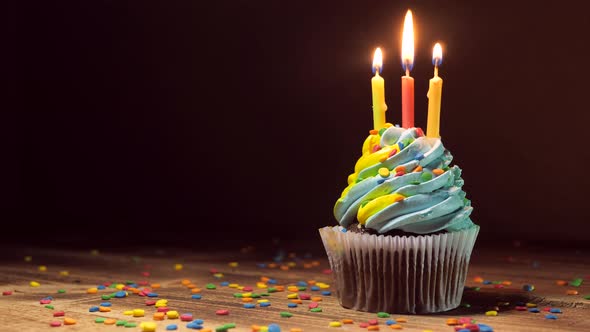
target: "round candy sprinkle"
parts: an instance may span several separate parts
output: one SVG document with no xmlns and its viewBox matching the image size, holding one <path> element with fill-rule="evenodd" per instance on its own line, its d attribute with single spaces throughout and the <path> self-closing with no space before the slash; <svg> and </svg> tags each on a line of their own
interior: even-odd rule
<svg viewBox="0 0 590 332">
<path fill-rule="evenodd" d="M 479 328 L 479 332 L 493 332 L 493 330 L 490 326 L 483 324 L 477 324 L 478 328 Z"/>
<path fill-rule="evenodd" d="M 171 324 L 166 326 L 166 330 L 170 331 L 175 330 L 179 329 L 177 328 L 179 327 L 175 324 Z"/>
<path fill-rule="evenodd" d="M 118 320 L 115 325 L 118 326 L 124 326 L 127 322 L 128 321 L 122 320 Z"/>
<path fill-rule="evenodd" d="M 371 325 L 378 325 L 378 320 L 376 319 L 372 319 L 368 321 L 368 324 Z"/>
<path fill-rule="evenodd" d="M 142 328 L 142 332 L 152 332 L 156 331 L 156 328 L 157 326 L 155 322 L 143 322 L 140 325 L 141 330 Z"/>
<path fill-rule="evenodd" d="M 544 317 L 547 319 L 556 320 L 557 318 L 557 316 L 552 314 L 548 314 Z"/>
<path fill-rule="evenodd" d="M 100 323 L 100 324 L 104 323 L 105 319 L 106 318 L 101 317 L 97 317 L 95 320 L 95 323 Z"/>
<path fill-rule="evenodd" d="M 52 321 L 51 323 L 50 321 L 50 326 L 53 327 L 60 327 L 62 325 L 60 321 Z"/>
<path fill-rule="evenodd" d="M 281 329 L 279 325 L 277 324 L 269 324 L 268 327 L 268 332 L 281 332 Z"/>
<path fill-rule="evenodd" d="M 219 309 L 221 310 L 217 310 L 216 313 L 215 311 L 216 315 L 229 315 L 229 310 L 223 309 Z"/>
<path fill-rule="evenodd" d="M 485 312 L 485 315 L 488 316 L 497 316 L 498 314 L 499 313 L 495 310 L 492 310 Z"/>
<path fill-rule="evenodd" d="M 65 315 L 65 312 L 63 311 L 58 311 L 53 313 L 53 317 L 61 317 Z"/>
<path fill-rule="evenodd" d="M 370 325 L 372 326 L 368 326 L 367 330 L 370 331 L 379 331 L 379 326 L 375 325 Z M 394 329 L 394 327 L 391 327 L 395 325 L 391 325 L 390 328 Z"/>
<path fill-rule="evenodd" d="M 11 291 L 3 291 L 2 294 L 3 296 L 7 296 L 12 295 L 13 292 Z"/>
<path fill-rule="evenodd" d="M 189 313 L 184 313 L 186 314 L 181 314 L 180 317 L 181 321 L 192 321 L 193 317 L 193 315 Z"/>
<path fill-rule="evenodd" d="M 385 312 L 378 312 L 377 315 L 379 318 L 389 318 L 390 316 L 390 314 Z"/>
<path fill-rule="evenodd" d="M 402 325 L 398 324 L 395 324 L 388 326 L 392 329 L 402 329 L 403 327 Z"/>
<path fill-rule="evenodd" d="M 561 309 L 557 308 L 551 308 L 549 311 L 549 312 L 554 313 L 562 313 Z"/>
<path fill-rule="evenodd" d="M 388 168 L 384 167 L 380 168 L 379 168 L 378 172 L 381 177 L 385 178 L 389 176 L 390 174 L 390 172 Z"/>
<path fill-rule="evenodd" d="M 529 312 L 534 313 L 538 313 L 541 311 L 537 308 L 531 308 L 530 307 Z"/>
<path fill-rule="evenodd" d="M 397 321 L 393 320 L 390 319 L 386 321 L 385 324 L 389 326 L 397 323 L 395 322 Z"/>
<path fill-rule="evenodd" d="M 89 312 L 97 312 L 99 311 L 99 307 L 97 306 L 92 306 L 89 308 Z"/>
<path fill-rule="evenodd" d="M 285 318 L 289 318 L 293 316 L 291 313 L 287 312 L 280 312 L 280 316 Z"/>
<path fill-rule="evenodd" d="M 321 294 L 325 296 L 330 296 L 331 294 L 331 292 L 329 291 L 322 291 Z"/>
<path fill-rule="evenodd" d="M 137 324 L 133 322 L 126 322 L 124 325 L 125 328 L 133 328 L 137 327 Z"/>
<path fill-rule="evenodd" d="M 116 320 L 114 319 L 106 319 L 104 322 L 105 325 L 114 325 L 116 322 Z"/>
<path fill-rule="evenodd" d="M 133 317 L 143 317 L 145 314 L 145 310 L 141 309 L 134 309 L 133 312 Z"/>
<path fill-rule="evenodd" d="M 193 299 L 200 299 L 203 297 L 199 294 L 194 294 L 190 297 Z"/>
<path fill-rule="evenodd" d="M 345 324 L 352 324 L 355 322 L 351 319 L 342 319 L 342 323 Z"/>
<path fill-rule="evenodd" d="M 72 325 L 76 324 L 76 320 L 72 318 L 66 317 L 64 319 L 64 325 Z"/>
<path fill-rule="evenodd" d="M 289 303 L 286 305 L 290 308 L 296 308 L 298 305 L 295 303 Z"/>
<path fill-rule="evenodd" d="M 271 305 L 271 303 L 269 302 L 264 302 L 259 304 L 261 308 L 262 307 L 267 307 Z"/>
<path fill-rule="evenodd" d="M 342 323 L 338 321 L 332 321 L 334 322 L 330 322 L 329 325 L 331 327 L 341 327 L 342 325 Z"/>
<path fill-rule="evenodd" d="M 35 281 L 31 281 L 30 284 L 31 287 L 39 287 L 40 285 L 41 284 Z"/>
<path fill-rule="evenodd" d="M 566 294 L 569 295 L 577 295 L 580 293 L 576 290 L 567 290 Z"/>
<path fill-rule="evenodd" d="M 322 308 L 316 307 L 318 308 L 313 308 L 309 310 L 312 312 L 322 312 Z"/>
<path fill-rule="evenodd" d="M 177 319 L 179 318 L 179 314 L 178 311 L 172 310 L 166 312 L 166 315 L 168 319 Z"/>
<path fill-rule="evenodd" d="M 321 289 L 317 286 L 315 285 L 311 287 L 311 291 L 318 291 Z"/>
<path fill-rule="evenodd" d="M 209 282 L 206 286 L 206 288 L 211 290 L 216 289 L 216 286 L 214 284 L 210 283 Z"/>
<path fill-rule="evenodd" d="M 523 289 L 524 291 L 528 291 L 529 292 L 534 290 L 535 289 L 534 285 L 526 284 L 524 286 L 523 284 Z"/>
<path fill-rule="evenodd" d="M 246 303 L 242 306 L 247 309 L 251 309 L 256 307 L 256 305 L 252 303 Z"/>
</svg>

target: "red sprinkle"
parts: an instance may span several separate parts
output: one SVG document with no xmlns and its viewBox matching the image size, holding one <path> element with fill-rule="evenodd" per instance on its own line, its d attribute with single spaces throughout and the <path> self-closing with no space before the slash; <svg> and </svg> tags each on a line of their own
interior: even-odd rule
<svg viewBox="0 0 590 332">
<path fill-rule="evenodd" d="M 300 293 L 299 295 L 299 299 L 304 300 L 309 300 L 311 299 L 311 295 L 309 294 Z"/>
<path fill-rule="evenodd" d="M 63 324 L 59 321 L 52 321 L 51 323 L 50 321 L 50 326 L 53 327 L 59 327 Z"/>
<path fill-rule="evenodd" d="M 145 277 L 149 277 L 150 276 L 150 272 L 146 271 L 142 272 L 142 275 Z"/>
<path fill-rule="evenodd" d="M 309 302 L 309 307 L 310 309 L 317 308 L 319 304 L 316 302 L 311 302 L 310 304 Z"/>
<path fill-rule="evenodd" d="M 369 325 L 368 323 L 364 322 L 362 323 L 361 324 L 360 322 L 359 327 L 363 328 L 367 328 Z"/>
<path fill-rule="evenodd" d="M 193 317 L 193 315 L 191 314 L 182 314 L 180 317 L 181 321 L 192 321 Z"/>
<path fill-rule="evenodd" d="M 50 304 L 51 302 L 51 300 L 49 299 L 42 299 L 41 301 L 40 299 L 40 304 Z"/>
<path fill-rule="evenodd" d="M 372 150 L 374 151 L 372 152 L 376 152 L 382 149 L 381 148 L 379 145 L 375 145 Z"/>
<path fill-rule="evenodd" d="M 551 308 L 552 307 L 546 307 L 541 310 L 549 312 Z"/>
<path fill-rule="evenodd" d="M 470 317 L 463 317 L 459 318 L 458 322 L 461 324 L 470 324 L 472 320 L 472 318 Z"/>
<path fill-rule="evenodd" d="M 12 291 L 3 291 L 2 294 L 4 296 L 12 295 Z"/>
<path fill-rule="evenodd" d="M 169 311 L 170 309 L 166 307 L 159 307 L 158 309 L 157 307 L 157 312 L 163 312 L 165 313 Z"/>
<path fill-rule="evenodd" d="M 398 172 L 394 175 L 397 176 L 402 176 L 406 173 L 401 171 L 399 172 Z"/>
<path fill-rule="evenodd" d="M 321 272 L 324 274 L 332 274 L 332 270 L 330 269 L 326 269 Z"/>
<path fill-rule="evenodd" d="M 388 157 L 390 157 L 394 156 L 397 152 L 396 148 L 395 150 L 394 148 L 390 153 Z"/>
<path fill-rule="evenodd" d="M 61 317 L 65 315 L 66 314 L 62 311 L 57 311 L 59 312 L 54 312 L 53 315 L 55 317 Z"/>
<path fill-rule="evenodd" d="M 138 284 L 142 286 L 148 285 L 150 283 L 146 280 L 141 280 L 143 281 L 139 281 Z"/>
<path fill-rule="evenodd" d="M 210 271 L 211 274 L 215 274 L 218 273 L 218 270 L 214 268 L 211 268 Z"/>
<path fill-rule="evenodd" d="M 156 301 L 154 300 L 147 300 L 145 303 L 146 306 L 151 306 L 156 304 Z"/>
<path fill-rule="evenodd" d="M 424 136 L 424 133 L 422 129 L 418 127 L 416 129 L 416 133 L 418 137 Z"/>
<path fill-rule="evenodd" d="M 495 283 L 494 288 L 504 288 L 504 285 L 500 284 L 496 284 Z"/>
<path fill-rule="evenodd" d="M 222 310 L 217 310 L 216 313 L 218 315 L 229 315 L 229 310 L 221 309 Z"/>
<path fill-rule="evenodd" d="M 376 319 L 372 319 L 368 321 L 368 324 L 371 325 L 378 325 L 378 320 Z"/>
<path fill-rule="evenodd" d="M 517 306 L 514 308 L 518 311 L 526 311 L 527 309 L 527 307 L 525 306 Z"/>
<path fill-rule="evenodd" d="M 253 291 L 253 288 L 249 286 L 245 286 L 242 290 L 245 292 L 249 292 Z"/>
</svg>

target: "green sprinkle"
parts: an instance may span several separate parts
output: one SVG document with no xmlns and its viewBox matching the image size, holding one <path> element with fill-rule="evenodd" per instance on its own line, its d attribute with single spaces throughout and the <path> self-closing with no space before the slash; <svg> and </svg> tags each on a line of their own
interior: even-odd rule
<svg viewBox="0 0 590 332">
<path fill-rule="evenodd" d="M 569 282 L 570 287 L 571 286 L 580 287 L 583 281 L 583 279 L 581 278 L 577 278 Z"/>
<path fill-rule="evenodd" d="M 428 181 L 432 179 L 432 174 L 428 172 L 422 172 L 421 176 L 420 177 L 423 182 L 424 182 Z"/>
<path fill-rule="evenodd" d="M 282 317 L 289 318 L 293 316 L 291 313 L 287 312 L 280 312 L 280 316 Z"/>
<path fill-rule="evenodd" d="M 304 291 L 308 288 L 304 286 L 303 286 L 299 286 L 298 289 L 300 291 Z"/>
<path fill-rule="evenodd" d="M 261 296 L 260 294 L 256 293 L 252 293 L 251 296 L 251 298 L 260 298 Z"/>
<path fill-rule="evenodd" d="M 134 284 L 134 281 L 130 280 L 125 281 L 125 284 L 130 285 L 130 284 Z"/>
<path fill-rule="evenodd" d="M 242 293 L 235 293 L 234 292 L 233 297 L 238 298 L 242 298 L 242 296 L 243 298 Z"/>
<path fill-rule="evenodd" d="M 380 318 L 386 318 L 390 317 L 390 314 L 389 314 L 385 312 L 378 312 L 377 315 Z"/>
<path fill-rule="evenodd" d="M 126 328 L 133 328 L 137 326 L 137 324 L 132 322 L 126 322 L 124 326 Z"/>
<path fill-rule="evenodd" d="M 270 294 L 268 293 L 263 293 L 259 295 L 263 296 L 270 296 Z"/>
<path fill-rule="evenodd" d="M 225 324 L 222 326 L 228 329 L 230 328 L 234 328 L 236 327 L 236 323 L 226 323 L 228 324 Z"/>
<path fill-rule="evenodd" d="M 119 320 L 117 321 L 116 322 L 116 326 L 122 326 L 126 325 L 127 321 L 123 320 Z"/>
<path fill-rule="evenodd" d="M 104 300 L 109 300 L 113 297 L 111 295 L 105 294 L 101 296 L 101 299 Z"/>
<path fill-rule="evenodd" d="M 95 319 L 95 323 L 104 323 L 105 319 L 106 318 L 98 317 Z"/>
<path fill-rule="evenodd" d="M 45 305 L 44 307 L 48 309 L 52 309 L 53 311 L 54 307 L 53 305 Z"/>
<path fill-rule="evenodd" d="M 422 183 L 419 181 L 413 181 L 409 183 L 412 185 L 419 185 Z"/>
<path fill-rule="evenodd" d="M 111 283 L 113 284 L 109 285 L 109 288 L 116 288 L 116 283 Z"/>
<path fill-rule="evenodd" d="M 61 293 L 66 293 L 66 290 L 64 289 L 60 289 L 56 292 Z"/>
<path fill-rule="evenodd" d="M 388 128 L 383 128 L 379 130 L 379 135 L 382 136 L 383 134 L 387 129 Z"/>
<path fill-rule="evenodd" d="M 497 285 L 495 284 L 500 284 L 503 282 L 499 281 L 492 281 L 492 284 Z"/>
<path fill-rule="evenodd" d="M 472 306 L 468 303 L 465 303 L 461 305 L 466 308 L 470 308 Z"/>
<path fill-rule="evenodd" d="M 481 288 L 479 287 L 475 287 L 471 290 L 478 291 L 480 291 Z"/>
<path fill-rule="evenodd" d="M 322 312 L 322 308 L 317 307 L 319 308 L 314 308 L 309 311 L 313 312 Z"/>
<path fill-rule="evenodd" d="M 210 283 L 209 282 L 206 286 L 206 288 L 212 290 L 212 289 L 216 289 L 216 286 L 214 284 Z"/>
<path fill-rule="evenodd" d="M 225 325 L 222 326 L 214 328 L 216 329 L 214 330 L 217 332 L 225 332 L 229 329 L 225 327 Z"/>
<path fill-rule="evenodd" d="M 278 290 L 274 287 L 271 287 L 267 289 L 268 293 L 272 293 L 277 291 Z"/>
</svg>

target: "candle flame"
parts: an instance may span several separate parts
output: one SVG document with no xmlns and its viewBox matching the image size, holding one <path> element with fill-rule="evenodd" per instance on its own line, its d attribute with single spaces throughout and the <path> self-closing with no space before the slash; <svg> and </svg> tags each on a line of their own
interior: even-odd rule
<svg viewBox="0 0 590 332">
<path fill-rule="evenodd" d="M 407 71 L 411 70 L 413 66 L 414 56 L 414 39 L 413 22 L 412 13 L 409 9 L 405 17 L 403 30 L 402 41 L 402 54 L 401 59 L 403 68 Z"/>
<path fill-rule="evenodd" d="M 440 66 L 442 63 L 443 58 L 442 49 L 441 45 L 438 43 L 437 42 L 433 48 L 433 55 L 432 62 L 433 60 L 433 65 L 438 66 Z"/>
<path fill-rule="evenodd" d="M 382 52 L 380 48 L 377 48 L 374 53 L 372 68 L 373 68 L 373 74 L 377 73 L 375 72 L 381 73 L 383 65 L 383 59 Z"/>
</svg>

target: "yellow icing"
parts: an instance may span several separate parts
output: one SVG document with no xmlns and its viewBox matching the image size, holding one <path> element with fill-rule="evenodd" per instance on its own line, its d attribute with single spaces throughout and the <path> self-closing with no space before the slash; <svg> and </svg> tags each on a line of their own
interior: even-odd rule
<svg viewBox="0 0 590 332">
<path fill-rule="evenodd" d="M 387 207 L 406 198 L 405 196 L 400 194 L 395 193 L 393 194 L 385 195 L 374 199 L 359 208 L 357 216 L 359 223 L 364 225 L 369 218 L 373 215 Z"/>
</svg>

